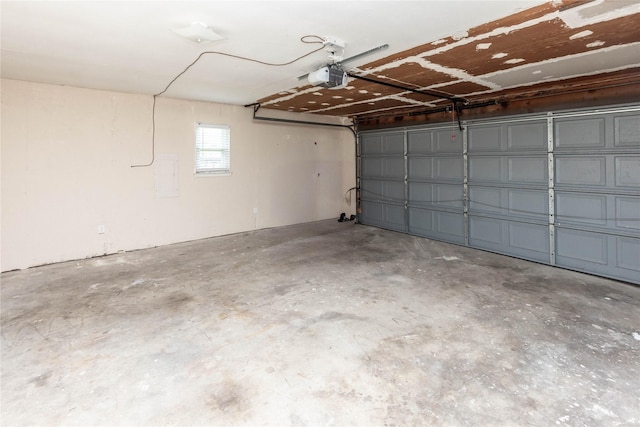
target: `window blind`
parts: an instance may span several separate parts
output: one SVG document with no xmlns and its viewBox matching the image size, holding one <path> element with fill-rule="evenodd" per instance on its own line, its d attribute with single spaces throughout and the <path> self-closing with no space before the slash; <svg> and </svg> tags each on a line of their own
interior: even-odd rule
<svg viewBox="0 0 640 427">
<path fill-rule="evenodd" d="M 229 126 L 219 125 L 197 124 L 196 129 L 196 145 L 195 168 L 196 174 L 227 173 L 230 172 L 230 130 Z"/>
</svg>

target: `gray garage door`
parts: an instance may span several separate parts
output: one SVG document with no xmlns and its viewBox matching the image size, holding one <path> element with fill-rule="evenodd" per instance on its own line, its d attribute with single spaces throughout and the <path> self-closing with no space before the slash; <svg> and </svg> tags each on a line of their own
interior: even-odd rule
<svg viewBox="0 0 640 427">
<path fill-rule="evenodd" d="M 361 172 L 361 222 L 367 224 L 623 280 L 640 284 L 640 106 L 592 111 L 579 111 L 503 119 L 464 122 L 465 131 L 461 133 L 450 126 L 434 126 L 360 134 Z"/>
</svg>

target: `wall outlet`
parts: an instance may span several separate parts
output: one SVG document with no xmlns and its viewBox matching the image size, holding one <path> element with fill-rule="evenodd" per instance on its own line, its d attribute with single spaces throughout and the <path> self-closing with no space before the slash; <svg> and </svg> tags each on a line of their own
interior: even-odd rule
<svg viewBox="0 0 640 427">
<path fill-rule="evenodd" d="M 98 234 L 104 234 L 105 232 L 105 226 L 103 225 L 99 225 L 98 228 Z"/>
<path fill-rule="evenodd" d="M 258 209 L 259 208 L 255 207 L 253 209 L 253 214 L 257 214 L 258 213 Z"/>
</svg>

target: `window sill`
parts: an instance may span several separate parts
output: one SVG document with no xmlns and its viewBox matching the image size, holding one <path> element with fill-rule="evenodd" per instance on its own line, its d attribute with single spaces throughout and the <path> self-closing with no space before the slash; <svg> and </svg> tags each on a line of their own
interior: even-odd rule
<svg viewBox="0 0 640 427">
<path fill-rule="evenodd" d="M 230 172 L 224 172 L 222 173 L 194 173 L 194 177 L 199 178 L 218 177 L 227 177 L 232 175 L 232 173 Z"/>
</svg>

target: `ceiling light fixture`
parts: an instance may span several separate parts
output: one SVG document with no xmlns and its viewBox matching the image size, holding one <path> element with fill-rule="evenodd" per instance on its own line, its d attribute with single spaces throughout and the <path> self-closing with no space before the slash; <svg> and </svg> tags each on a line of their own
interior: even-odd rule
<svg viewBox="0 0 640 427">
<path fill-rule="evenodd" d="M 200 44 L 204 44 L 216 41 L 226 39 L 222 36 L 213 31 L 213 30 L 203 23 L 199 22 L 195 22 L 188 26 L 172 30 L 177 34 L 194 42 Z"/>
</svg>

